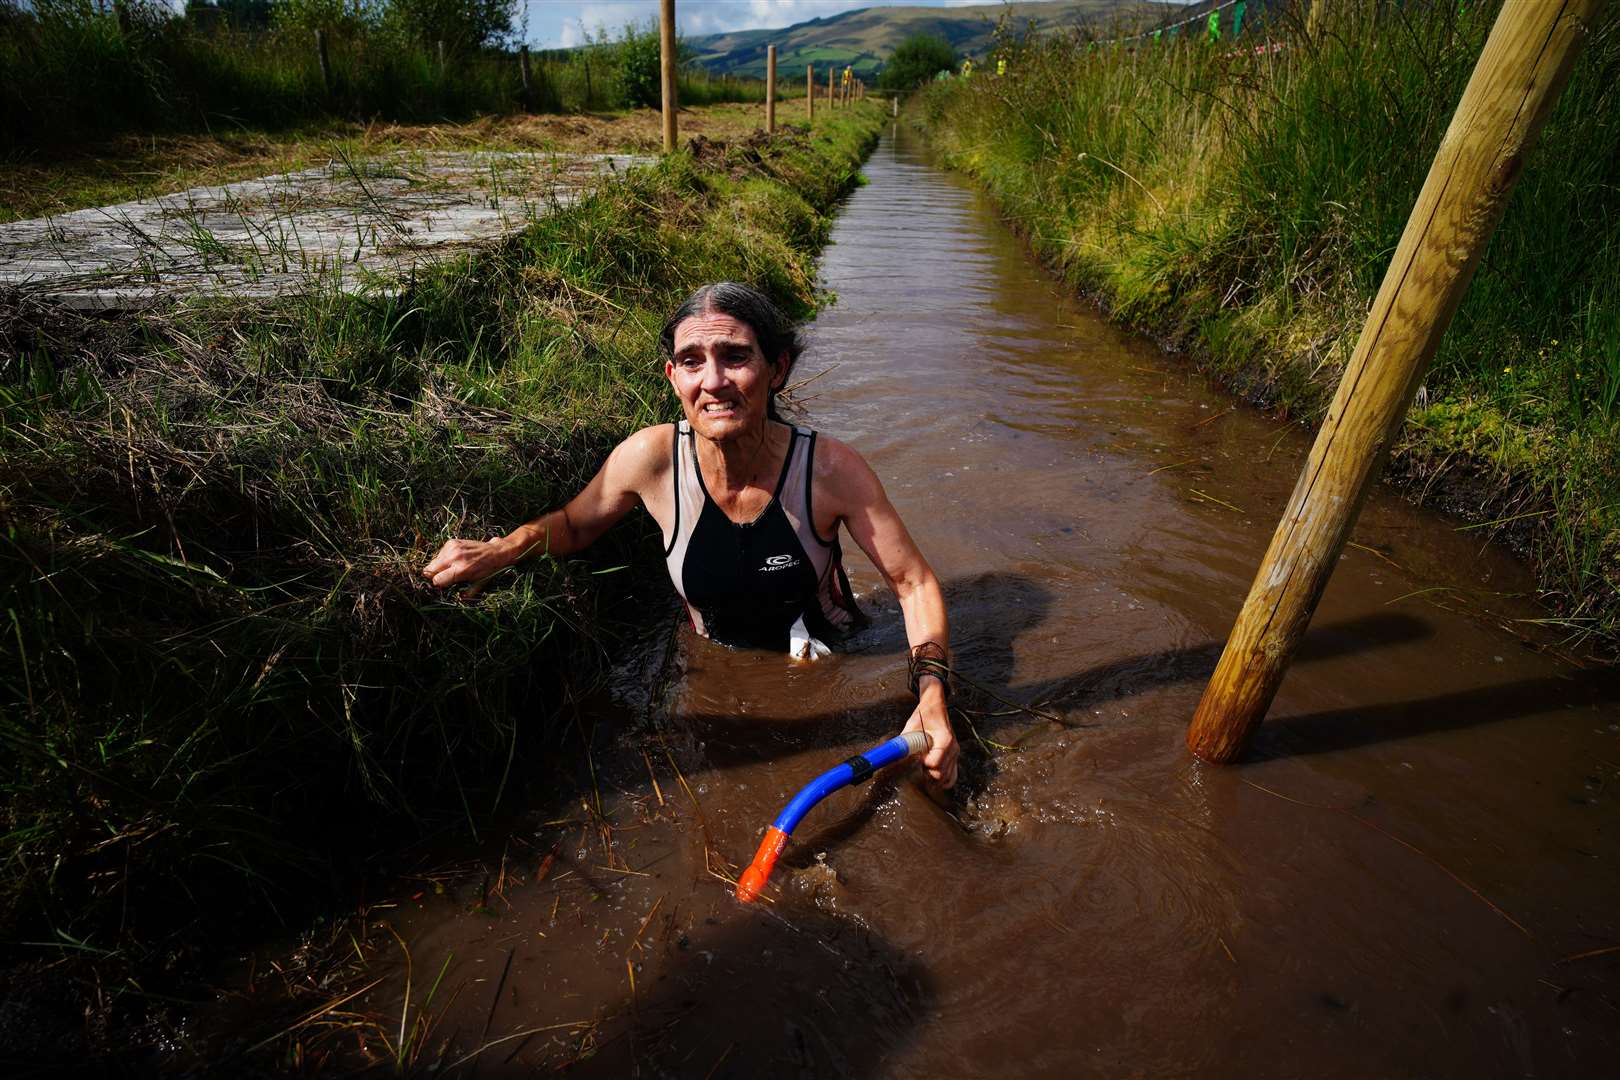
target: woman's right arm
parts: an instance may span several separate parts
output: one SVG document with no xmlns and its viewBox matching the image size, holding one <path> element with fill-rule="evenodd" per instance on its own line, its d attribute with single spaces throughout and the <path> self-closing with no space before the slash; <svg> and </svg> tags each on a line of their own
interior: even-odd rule
<svg viewBox="0 0 1620 1080">
<path fill-rule="evenodd" d="M 567 504 L 518 527 L 506 536 L 485 541 L 449 539 L 421 572 L 435 587 L 444 588 L 457 584 L 477 584 L 534 553 L 563 558 L 583 550 L 638 505 L 654 502 L 668 484 L 670 425 L 660 425 L 639 431 L 617 446 L 587 486 Z"/>
</svg>

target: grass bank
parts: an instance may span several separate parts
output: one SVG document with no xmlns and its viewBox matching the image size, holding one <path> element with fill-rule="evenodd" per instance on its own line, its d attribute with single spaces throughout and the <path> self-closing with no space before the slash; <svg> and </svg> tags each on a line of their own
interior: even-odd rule
<svg viewBox="0 0 1620 1080">
<path fill-rule="evenodd" d="M 1130 49 L 1044 36 L 1013 43 L 1010 76 L 932 83 L 911 105 L 947 164 L 977 178 L 1045 260 L 1075 286 L 1098 296 L 1120 319 L 1186 347 L 1238 391 L 1309 423 L 1325 409 L 1498 5 L 1466 5 L 1345 5 L 1315 41 L 1284 19 L 1266 30 L 1282 49 L 1255 54 L 1258 36 L 1213 46 L 1185 37 Z M 1509 540 L 1532 559 L 1557 622 L 1588 645 L 1611 652 L 1620 637 L 1620 12 L 1611 8 L 1593 32 L 1407 420 L 1389 472 Z"/>
<path fill-rule="evenodd" d="M 883 121 L 882 109 L 865 106 L 738 145 L 707 143 L 628 176 L 491 250 L 424 271 L 398 296 L 321 293 L 258 307 L 220 301 L 112 319 L 82 317 L 12 292 L 0 298 L 0 563 L 8 662 L 0 667 L 0 923 L 9 963 L 89 960 L 84 996 L 155 991 L 247 927 L 293 918 L 324 900 L 384 834 L 407 839 L 449 819 L 473 833 L 517 791 L 568 688 L 590 680 L 628 610 L 611 611 L 633 575 L 607 571 L 658 563 L 654 538 L 627 527 L 586 561 L 537 560 L 471 605 L 432 591 L 418 569 L 445 538 L 499 532 L 572 494 L 628 431 L 674 414 L 655 346 L 661 319 L 695 284 L 724 277 L 755 282 L 801 317 L 817 306 L 814 258 Z"/>
</svg>

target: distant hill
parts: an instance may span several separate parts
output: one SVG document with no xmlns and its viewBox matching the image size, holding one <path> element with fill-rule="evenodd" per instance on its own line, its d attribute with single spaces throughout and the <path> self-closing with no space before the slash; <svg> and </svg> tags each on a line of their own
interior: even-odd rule
<svg viewBox="0 0 1620 1080">
<path fill-rule="evenodd" d="M 1051 0 L 1047 2 L 997 3 L 958 7 L 880 7 L 854 10 L 777 29 L 741 31 L 686 39 L 697 63 L 716 73 L 764 77 L 767 45 L 776 44 L 779 70 L 783 77 L 812 63 L 822 73 L 827 67 L 851 65 L 862 78 L 871 79 L 901 41 L 916 33 L 930 33 L 947 39 L 961 55 L 983 57 L 991 50 L 993 29 L 1004 15 L 1021 30 L 1032 18 L 1043 29 L 1089 26 L 1097 30 L 1116 28 L 1127 33 L 1157 25 L 1171 14 L 1183 12 L 1183 5 L 1147 0 Z"/>
</svg>

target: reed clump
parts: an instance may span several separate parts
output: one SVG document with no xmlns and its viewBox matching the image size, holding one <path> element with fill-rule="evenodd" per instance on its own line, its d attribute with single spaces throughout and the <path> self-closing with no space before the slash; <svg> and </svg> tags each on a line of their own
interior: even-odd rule
<svg viewBox="0 0 1620 1080">
<path fill-rule="evenodd" d="M 1009 75 L 932 83 L 914 104 L 914 113 L 950 164 L 981 181 L 1040 254 L 1073 284 L 1100 297 L 1119 318 L 1191 349 L 1234 388 L 1306 422 L 1324 410 L 1499 5 L 1483 4 L 1333 4 L 1315 37 L 1284 14 L 1213 44 L 1194 34 L 1118 46 L 1039 34 L 1005 41 Z M 1416 401 L 1392 460 L 1392 473 L 1496 531 L 1532 558 L 1558 623 L 1587 644 L 1610 652 L 1620 640 L 1620 40 L 1620 13 L 1610 6 L 1590 38 Z"/>
<path fill-rule="evenodd" d="M 420 271 L 401 291 L 352 295 L 333 288 L 258 306 L 217 300 L 116 318 L 80 315 L 15 290 L 0 294 L 0 568 L 7 663 L 0 665 L 0 934 L 17 956 L 71 954 L 141 974 L 141 987 L 197 944 L 198 926 L 226 934 L 303 909 L 376 851 L 457 819 L 471 832 L 528 783 L 567 688 L 591 681 L 615 641 L 650 610 L 627 603 L 660 553 L 651 527 L 620 529 L 587 560 L 533 559 L 472 603 L 432 590 L 419 570 L 445 538 L 499 533 L 572 495 L 627 432 L 675 413 L 655 344 L 663 316 L 701 281 L 752 280 L 800 316 L 819 304 L 814 265 L 835 201 L 854 184 L 883 116 L 865 107 L 740 148 L 671 155 L 533 223 L 497 248 Z"/>
</svg>

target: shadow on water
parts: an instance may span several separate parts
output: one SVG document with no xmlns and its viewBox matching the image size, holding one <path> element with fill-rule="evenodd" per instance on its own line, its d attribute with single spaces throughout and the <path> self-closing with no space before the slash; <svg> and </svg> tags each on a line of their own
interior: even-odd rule
<svg viewBox="0 0 1620 1080">
<path fill-rule="evenodd" d="M 1050 590 L 1038 580 L 1015 572 L 997 571 L 948 582 L 944 587 L 947 607 L 957 624 L 973 628 L 953 641 L 956 669 L 962 678 L 953 706 L 975 710 L 975 727 L 981 735 L 991 739 L 1039 718 L 1001 706 L 991 695 L 1049 714 L 1063 714 L 1172 685 L 1204 680 L 1212 673 L 1225 643 L 1216 641 L 1124 657 L 1069 674 L 1026 682 L 1015 681 L 1018 639 L 1045 624 L 1053 599 Z M 791 717 L 750 715 L 742 721 L 728 712 L 694 705 L 683 710 L 682 720 L 705 731 L 707 763 L 721 769 L 745 766 L 783 754 L 782 732 L 790 732 L 792 747 L 805 750 L 842 746 L 855 739 L 875 740 L 891 734 L 895 717 L 908 714 L 912 699 L 902 690 L 859 705 Z M 1409 614 L 1381 613 L 1316 625 L 1304 637 L 1295 662 L 1311 663 L 1423 640 L 1434 633 L 1430 624 Z M 851 656 L 897 656 L 905 651 L 904 627 L 897 619 L 882 619 L 848 643 Z M 1444 714 L 1448 726 L 1463 726 L 1501 715 L 1501 709 L 1471 709 L 1463 702 L 1458 715 Z M 1392 724 L 1382 737 L 1401 737 Z M 1478 696 L 1489 699 L 1496 691 L 1480 690 Z M 1521 699 L 1510 692 L 1503 704 Z M 1536 694 L 1523 695 L 1526 708 Z M 1323 724 L 1338 714 L 1321 714 Z M 1564 680 L 1545 680 L 1567 688 Z M 1312 723 L 1309 717 L 1289 724 Z"/>
<path fill-rule="evenodd" d="M 1278 719 L 1262 725 L 1247 754 L 1250 761 L 1328 753 L 1499 722 L 1546 712 L 1561 705 L 1575 707 L 1577 702 L 1599 707 L 1620 702 L 1620 674 L 1594 670 L 1576 675 L 1535 678 L 1404 701 L 1329 710 Z"/>
<path fill-rule="evenodd" d="M 928 972 L 867 928 L 810 910 L 794 910 L 787 918 L 761 906 L 745 920 L 707 920 L 663 943 L 660 956 L 646 965 L 648 978 L 635 995 L 612 1006 L 591 1056 L 568 1067 L 569 1075 L 615 1077 L 633 1075 L 716 1077 L 862 1077 L 882 1074 L 884 1063 L 911 1043 L 937 995 Z M 485 1065 L 482 1075 L 511 1075 L 523 1066 L 523 1047 Z"/>
</svg>

